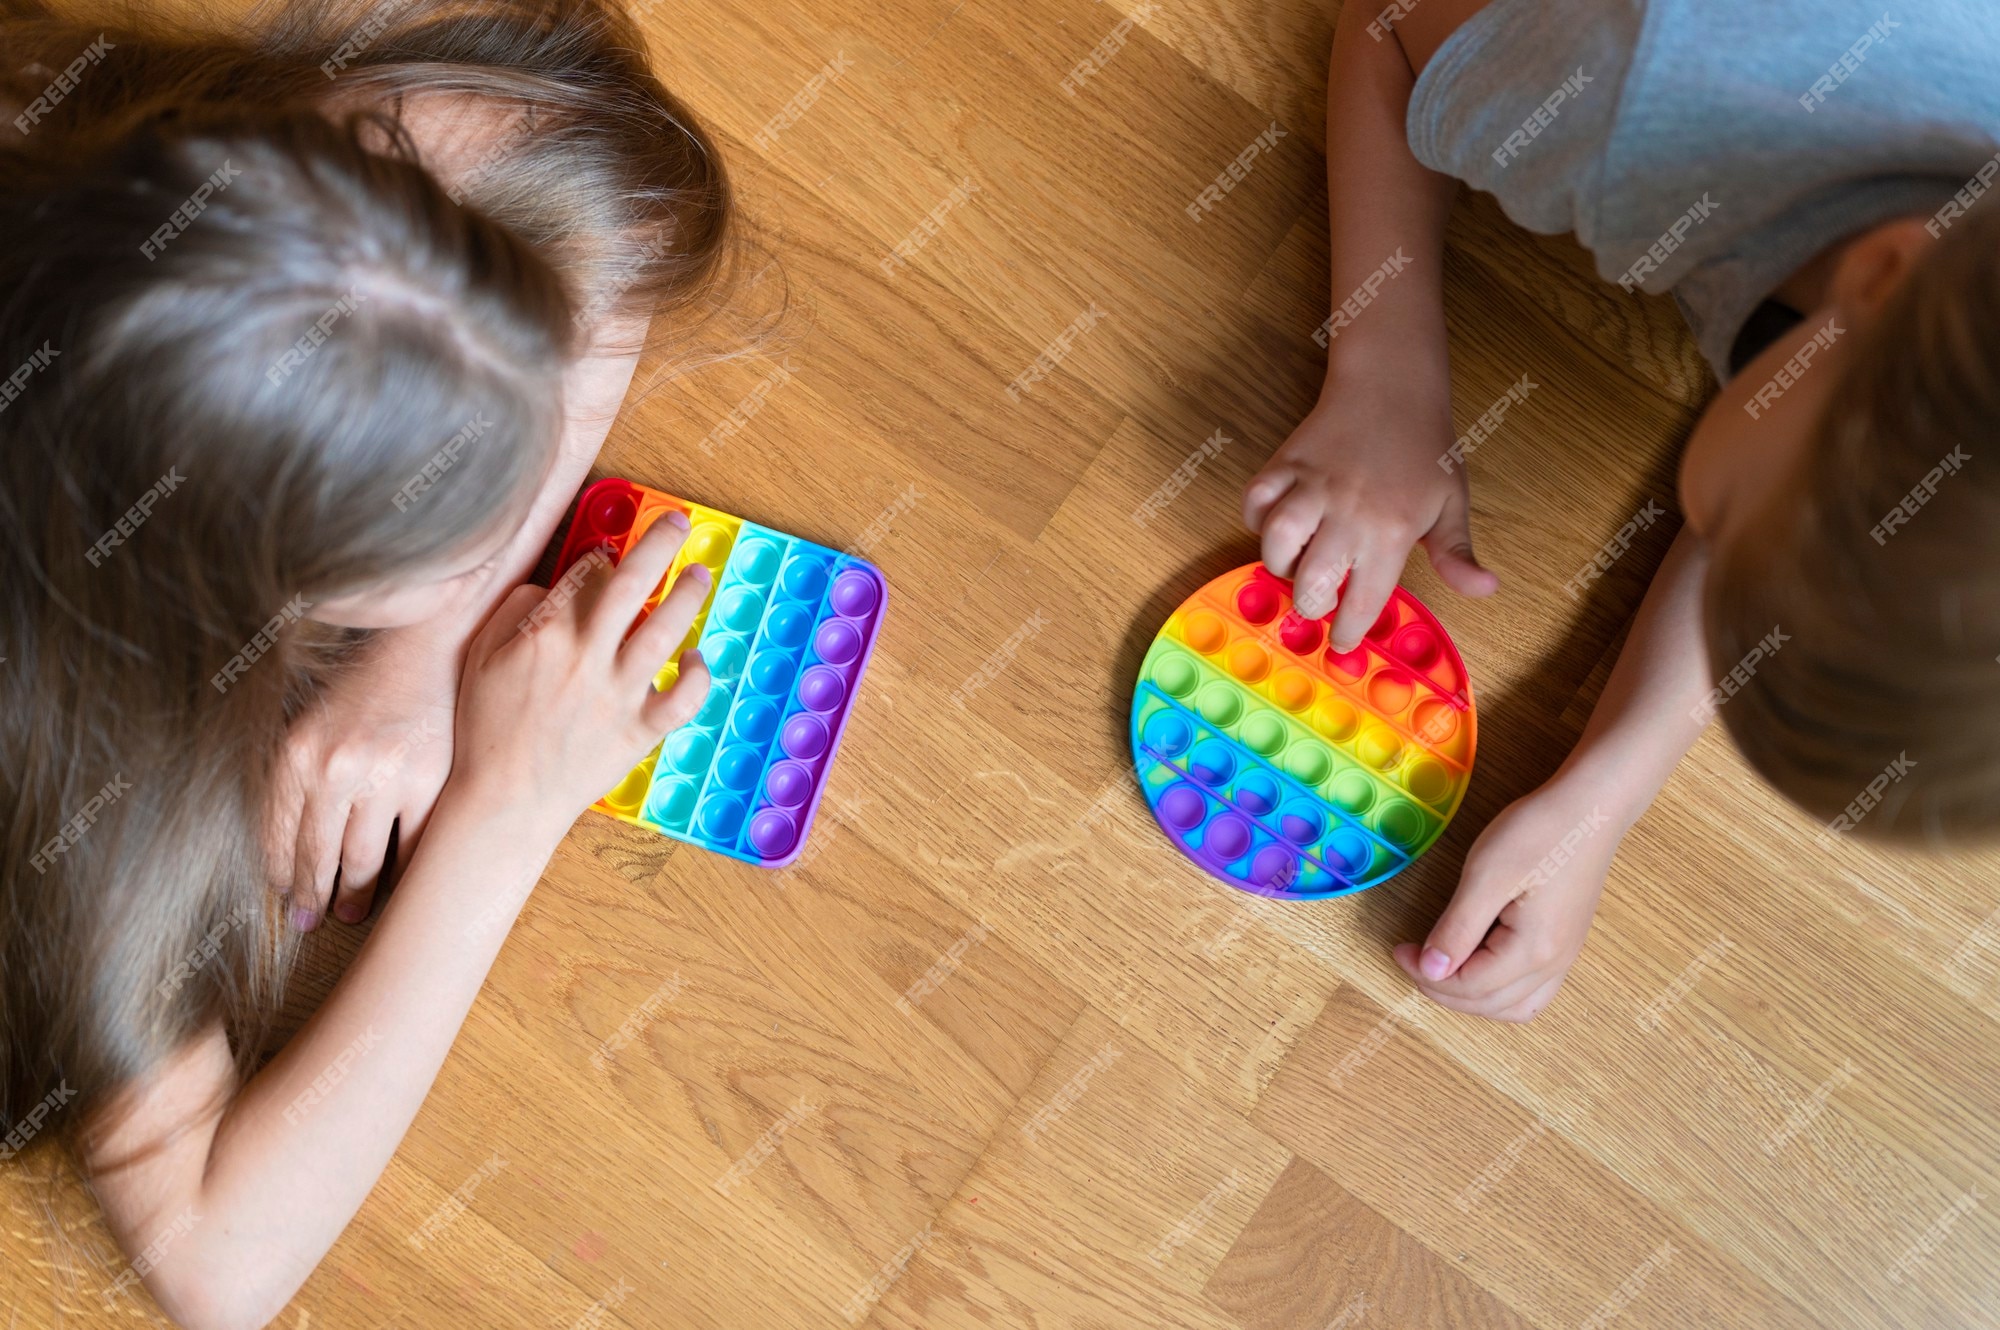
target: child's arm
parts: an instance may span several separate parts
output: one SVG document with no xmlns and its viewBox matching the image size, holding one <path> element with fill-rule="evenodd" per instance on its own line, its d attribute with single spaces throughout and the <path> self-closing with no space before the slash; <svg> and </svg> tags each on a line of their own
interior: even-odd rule
<svg viewBox="0 0 2000 1330">
<path fill-rule="evenodd" d="M 565 371 L 563 393 L 566 418 L 557 457 L 519 533 L 501 552 L 490 575 L 452 612 L 426 623 L 385 631 L 370 645 L 369 656 L 339 681 L 322 704 L 293 723 L 287 746 L 288 792 L 273 805 L 274 844 L 283 861 L 273 865 L 274 881 L 291 884 L 294 903 L 309 913 L 299 921 L 308 927 L 329 909 L 350 923 L 367 915 L 393 827 L 399 822 L 398 855 L 407 864 L 452 765 L 454 705 L 467 644 L 501 598 L 529 576 L 597 457 L 627 391 L 650 321 L 643 316 L 607 322 L 597 329 L 589 352 Z M 337 869 L 341 888 L 330 902 Z"/>
<path fill-rule="evenodd" d="M 1423 945 L 1399 944 L 1394 958 L 1430 997 L 1454 1009 L 1505 1020 L 1528 1021 L 1552 999 L 1583 946 L 1609 867 L 1623 836 L 1647 808 L 1707 723 L 1702 708 L 1711 687 L 1700 609 L 1706 555 L 1696 536 L 1684 528 L 1654 578 L 1602 695 L 1572 753 L 1546 784 L 1507 807 L 1484 831 L 1469 852 L 1458 890 Z"/>
<path fill-rule="evenodd" d="M 700 705 L 709 677 L 698 655 L 687 653 L 674 688 L 656 694 L 650 678 L 685 635 L 709 586 L 708 571 L 693 563 L 630 639 L 620 641 L 670 563 L 687 526 L 669 519 L 656 524 L 612 573 L 592 572 L 573 597 L 516 587 L 472 645 L 458 712 L 458 756 L 423 847 L 354 963 L 307 1026 L 223 1107 L 233 1083 L 225 1037 L 213 1030 L 134 1091 L 130 1113 L 90 1143 L 85 1156 L 112 1232 L 129 1255 L 171 1235 L 139 1275 L 176 1322 L 197 1329 L 263 1326 L 279 1312 L 348 1224 L 397 1147 L 429 1088 L 516 914 L 575 815 Z M 527 634 L 515 630 L 546 596 L 548 621 Z"/>
<path fill-rule="evenodd" d="M 1471 554 L 1465 471 L 1439 465 L 1453 441 L 1442 283 L 1443 233 L 1456 182 L 1420 166 L 1407 145 L 1404 120 L 1415 79 L 1400 29 L 1378 41 L 1361 6 L 1347 5 L 1339 16 L 1330 66 L 1327 140 L 1333 320 L 1323 332 L 1328 346 L 1327 374 L 1320 401 L 1245 491 L 1244 521 L 1263 536 L 1263 560 L 1276 574 L 1294 577 L 1297 610 L 1312 618 L 1340 606 L 1332 626 L 1332 643 L 1342 651 L 1356 646 L 1389 599 L 1414 543 L 1423 542 L 1441 578 L 1461 594 L 1488 595 L 1498 582 Z M 1421 7 L 1405 23 L 1427 22 Z M 1421 34 L 1426 47 L 1442 36 Z"/>
</svg>

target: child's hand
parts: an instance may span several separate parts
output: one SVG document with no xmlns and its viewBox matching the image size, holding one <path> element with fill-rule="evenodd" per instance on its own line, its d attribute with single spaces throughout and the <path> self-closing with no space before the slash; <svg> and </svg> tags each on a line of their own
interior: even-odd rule
<svg viewBox="0 0 2000 1330">
<path fill-rule="evenodd" d="M 399 856 L 407 862 L 451 769 L 458 670 L 457 650 L 415 629 L 398 629 L 384 635 L 369 658 L 337 680 L 325 701 L 297 719 L 288 732 L 280 782 L 272 804 L 272 880 L 291 883 L 295 922 L 308 929 L 327 911 L 337 873 L 340 890 L 331 911 L 349 923 L 367 916 L 384 865 L 392 829 L 396 827 Z"/>
<path fill-rule="evenodd" d="M 615 786 L 666 733 L 689 721 L 705 698 L 711 677 L 697 650 L 682 654 L 678 680 L 664 692 L 654 691 L 652 679 L 686 635 L 710 587 L 710 571 L 696 562 L 685 567 L 664 599 L 635 630 L 633 622 L 666 572 L 689 529 L 685 518 L 675 512 L 655 523 L 615 568 L 602 558 L 548 590 L 520 586 L 502 602 L 472 645 L 459 701 L 457 756 L 445 798 L 472 798 L 483 810 L 545 822 L 557 839 L 581 811 Z"/>
<path fill-rule="evenodd" d="M 1577 791 L 1551 783 L 1508 806 L 1479 836 L 1467 857 L 1458 890 L 1422 947 L 1407 942 L 1394 947 L 1393 958 L 1429 997 L 1449 1008 L 1501 1020 L 1526 1022 L 1550 1003 L 1582 948 L 1622 833 L 1619 824 Z"/>
<path fill-rule="evenodd" d="M 1470 538 L 1468 486 L 1462 465 L 1448 472 L 1438 463 L 1452 443 L 1448 404 L 1426 394 L 1352 387 L 1328 392 L 1245 490 L 1244 521 L 1263 537 L 1262 560 L 1275 575 L 1293 578 L 1296 609 L 1304 617 L 1317 618 L 1339 606 L 1329 636 L 1336 651 L 1353 650 L 1380 614 L 1398 582 L 1412 544 L 1423 543 L 1441 580 L 1460 594 L 1483 597 L 1498 588 L 1498 578 L 1475 561 Z"/>
</svg>

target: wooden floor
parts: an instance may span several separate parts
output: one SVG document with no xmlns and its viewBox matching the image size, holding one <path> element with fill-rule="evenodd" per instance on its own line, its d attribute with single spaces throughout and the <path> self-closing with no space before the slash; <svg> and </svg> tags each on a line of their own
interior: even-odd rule
<svg viewBox="0 0 2000 1330">
<path fill-rule="evenodd" d="M 749 213 L 780 257 L 798 309 L 773 355 L 652 383 L 615 430 L 602 467 L 840 547 L 868 533 L 893 591 L 884 635 L 804 867 L 774 876 L 591 816 L 579 823 L 528 907 L 431 1098 L 361 1215 L 277 1324 L 288 1327 L 1183 1327 L 1302 1330 L 1396 1327 L 1951 1327 L 2000 1325 L 2000 862 L 1826 850 L 1711 732 L 1622 851 L 1588 948 L 1558 1001 L 1529 1027 L 1489 1024 L 1418 1002 L 1386 953 L 1435 918 L 1476 830 L 1552 769 L 1577 731 L 1671 529 L 1657 526 L 1577 605 L 1561 587 L 1648 496 L 1671 507 L 1678 443 L 1712 385 L 1669 306 L 1604 287 L 1572 244 L 1525 236 L 1476 197 L 1453 220 L 1448 292 L 1460 427 L 1525 373 L 1539 386 L 1473 462 L 1476 536 L 1505 590 L 1481 604 L 1452 599 L 1416 558 L 1405 583 L 1440 612 L 1473 670 L 1484 730 L 1474 788 L 1445 840 L 1405 875 L 1351 900 L 1300 906 L 1248 898 L 1197 874 L 1171 852 L 1130 783 L 1125 720 L 1138 659 L 1169 610 L 1203 580 L 1256 556 L 1235 515 L 1242 485 L 1313 400 L 1328 302 L 1322 108 L 1332 13 L 1311 1 L 657 0 L 648 17 L 665 75 L 727 142 Z M 9 1177 L 0 1289 L 17 1326 L 99 1324 L 101 1224 L 71 1187 Z M 1184 208 L 1274 120 L 1285 134 L 1198 225 Z M 1130 516 L 1216 430 L 1230 441 L 1143 530 Z M 763 410 L 711 457 L 692 446 L 782 363 Z M 1007 386 L 1091 309 L 1057 371 L 1011 400 Z M 1131 15 L 1142 19 L 1100 72 L 1065 92 L 1060 81 Z M 830 63 L 835 71 L 795 121 L 757 137 Z M 471 1203 L 420 1247 L 412 1235 L 459 1189 Z"/>
</svg>

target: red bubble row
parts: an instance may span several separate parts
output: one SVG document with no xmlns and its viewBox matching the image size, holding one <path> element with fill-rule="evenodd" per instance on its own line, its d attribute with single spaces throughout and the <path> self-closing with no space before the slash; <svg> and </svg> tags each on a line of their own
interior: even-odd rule
<svg viewBox="0 0 2000 1330">
<path fill-rule="evenodd" d="M 1399 602 L 1393 598 L 1366 635 L 1367 640 L 1392 663 L 1420 674 L 1462 708 L 1460 676 L 1438 633 L 1420 620 L 1400 626 Z M 1326 638 L 1327 619 L 1306 619 L 1291 608 L 1288 585 L 1260 566 L 1239 590 L 1235 599 L 1236 610 L 1247 624 L 1268 629 L 1276 620 L 1278 637 L 1287 650 L 1300 657 L 1309 656 L 1320 649 Z M 1325 663 L 1355 681 L 1367 673 L 1370 660 L 1365 645 L 1348 652 L 1325 651 Z"/>
</svg>

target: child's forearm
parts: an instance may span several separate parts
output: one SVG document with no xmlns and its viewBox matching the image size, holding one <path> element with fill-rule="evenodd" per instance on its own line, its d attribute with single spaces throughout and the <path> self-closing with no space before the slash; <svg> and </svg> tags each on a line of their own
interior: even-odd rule
<svg viewBox="0 0 2000 1330">
<path fill-rule="evenodd" d="M 1379 39 L 1367 31 L 1368 15 L 1358 5 L 1347 5 L 1338 19 L 1329 72 L 1327 155 L 1331 248 L 1332 314 L 1318 337 L 1328 348 L 1328 390 L 1344 375 L 1378 375 L 1392 369 L 1403 390 L 1448 392 L 1442 270 L 1444 230 L 1457 182 L 1421 166 L 1408 147 L 1404 120 L 1416 78 L 1395 34 Z"/>
<path fill-rule="evenodd" d="M 1622 832 L 1642 815 L 1707 724 L 1701 707 L 1712 685 L 1701 620 L 1701 595 L 1706 563 L 1705 549 L 1691 531 L 1683 528 L 1652 581 L 1615 666 L 1575 748 L 1549 785 L 1576 792 L 1593 807 L 1601 807 Z"/>
<path fill-rule="evenodd" d="M 430 1087 L 514 919 L 569 822 L 544 808 L 494 808 L 448 790 L 414 863 L 351 967 L 314 1017 L 207 1128 L 207 1143 L 178 1141 L 160 1159 L 110 1173 L 98 1186 L 114 1228 L 129 1251 L 143 1247 L 182 1214 L 196 1217 L 145 1279 L 161 1302 L 186 1325 L 260 1326 L 283 1307 L 350 1221 L 388 1163 Z"/>
</svg>

